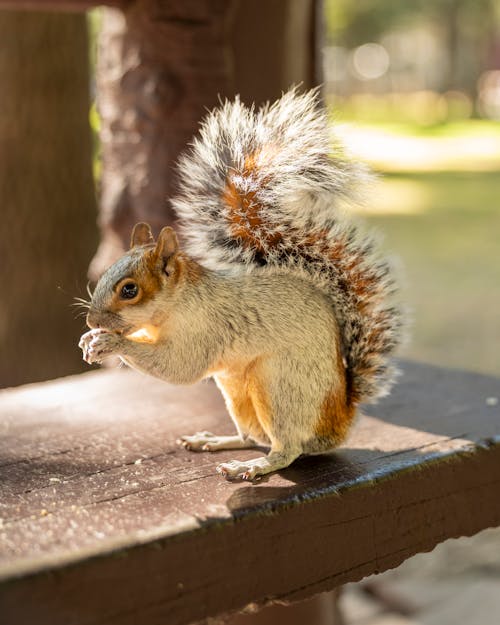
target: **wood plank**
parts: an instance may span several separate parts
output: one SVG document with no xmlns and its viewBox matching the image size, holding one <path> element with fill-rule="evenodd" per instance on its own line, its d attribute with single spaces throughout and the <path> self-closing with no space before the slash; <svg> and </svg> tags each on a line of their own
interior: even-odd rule
<svg viewBox="0 0 500 625">
<path fill-rule="evenodd" d="M 347 443 L 335 453 L 299 459 L 289 468 L 254 484 L 226 482 L 213 471 L 218 462 L 235 457 L 254 457 L 260 452 L 249 450 L 212 454 L 187 452 L 174 444 L 179 435 L 205 429 L 230 434 L 232 427 L 217 389 L 210 381 L 191 387 L 174 387 L 127 370 L 101 371 L 0 392 L 0 612 L 4 624 L 68 625 L 189 623 L 209 615 L 237 609 L 253 601 L 302 598 L 395 566 L 415 553 L 432 549 L 438 542 L 500 524 L 500 406 L 492 399 L 500 396 L 500 382 L 494 378 L 405 362 L 404 376 L 393 394 L 359 419 Z"/>
</svg>

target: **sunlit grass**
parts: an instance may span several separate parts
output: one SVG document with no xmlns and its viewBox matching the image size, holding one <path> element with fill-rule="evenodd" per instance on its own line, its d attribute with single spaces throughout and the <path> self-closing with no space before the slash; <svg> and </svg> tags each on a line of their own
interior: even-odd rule
<svg viewBox="0 0 500 625">
<path fill-rule="evenodd" d="M 354 157 L 364 160 L 377 170 L 384 171 L 436 171 L 440 170 L 463 171 L 500 171 L 500 123 L 482 120 L 425 127 L 407 124 L 339 124 L 337 131 Z"/>
<path fill-rule="evenodd" d="M 402 259 L 405 270 L 405 299 L 413 310 L 412 340 L 405 354 L 423 361 L 492 373 L 500 374 L 500 123 L 484 120 L 469 120 L 443 124 L 422 126 L 414 123 L 385 123 L 381 124 L 355 123 L 340 125 L 340 132 L 355 157 L 369 163 L 380 174 L 366 200 L 357 210 L 384 234 L 386 249 L 394 252 Z"/>
<path fill-rule="evenodd" d="M 405 297 L 413 310 L 412 342 L 406 351 L 407 355 L 429 362 L 500 374 L 500 241 L 500 176 L 496 173 L 474 173 L 443 172 L 419 174 L 388 174 L 379 180 L 373 208 L 360 209 L 369 221 L 379 227 L 385 238 L 385 247 L 401 257 L 405 270 Z"/>
<path fill-rule="evenodd" d="M 393 177 L 389 179 L 380 175 L 371 182 L 362 203 L 351 208 L 356 212 L 366 215 L 411 215 L 420 213 L 429 209 L 429 189 L 419 181 L 408 177 Z"/>
</svg>

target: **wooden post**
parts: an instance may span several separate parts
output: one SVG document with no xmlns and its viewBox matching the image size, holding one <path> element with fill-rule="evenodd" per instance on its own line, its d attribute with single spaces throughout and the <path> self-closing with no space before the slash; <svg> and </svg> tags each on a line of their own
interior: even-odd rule
<svg viewBox="0 0 500 625">
<path fill-rule="evenodd" d="M 0 386 L 15 385 L 78 372 L 84 367 L 76 344 L 85 322 L 74 319 L 76 311 L 71 305 L 74 296 L 85 294 L 87 260 L 98 239 L 95 224 L 96 206 L 91 167 L 91 139 L 88 125 L 89 93 L 88 45 L 85 16 L 81 15 L 37 14 L 22 12 L 1 12 L 0 17 L 0 138 L 1 152 L 0 175 L 0 201 L 2 220 L 0 231 L 0 283 L 3 287 L 0 302 Z"/>
</svg>

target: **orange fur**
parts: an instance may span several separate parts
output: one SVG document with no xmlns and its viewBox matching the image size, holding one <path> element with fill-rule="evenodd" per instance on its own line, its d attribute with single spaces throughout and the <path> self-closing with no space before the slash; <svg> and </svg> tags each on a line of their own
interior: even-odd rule
<svg viewBox="0 0 500 625">
<path fill-rule="evenodd" d="M 230 211 L 228 216 L 233 225 L 232 230 L 233 236 L 240 239 L 249 247 L 253 247 L 262 252 L 263 250 L 261 241 L 254 233 L 260 231 L 261 236 L 263 221 L 261 216 L 262 206 L 256 201 L 256 193 L 253 191 L 249 191 L 245 194 L 240 194 L 233 182 L 228 178 L 223 197 L 225 203 Z M 245 158 L 244 165 L 241 175 L 243 178 L 250 179 L 258 172 L 259 165 L 258 161 L 264 159 L 266 154 L 262 151 L 250 155 Z M 281 237 L 278 233 L 266 239 L 266 243 L 272 246 L 277 244 Z"/>
<path fill-rule="evenodd" d="M 245 373 L 246 377 L 246 386 L 249 397 L 252 402 L 260 426 L 267 436 L 267 438 L 273 442 L 272 431 L 272 411 L 266 389 L 256 372 L 257 364 L 255 360 L 247 369 Z"/>
<path fill-rule="evenodd" d="M 347 404 L 345 392 L 339 388 L 335 388 L 332 392 L 328 393 L 325 398 L 321 407 L 320 417 L 315 428 L 316 435 L 321 438 L 330 440 L 336 445 L 340 444 L 346 437 L 353 419 L 355 412 L 355 404 Z"/>
<path fill-rule="evenodd" d="M 250 436 L 257 441 L 266 442 L 267 438 L 266 434 L 259 420 L 252 396 L 248 391 L 248 386 L 246 377 L 242 376 L 218 376 L 217 381 L 219 385 L 223 389 L 228 405 L 228 409 L 235 417 L 242 432 Z"/>
<path fill-rule="evenodd" d="M 328 392 L 323 401 L 320 412 L 320 416 L 316 425 L 315 430 L 318 437 L 332 441 L 336 445 L 340 443 L 346 437 L 355 414 L 356 406 L 350 399 L 348 395 L 347 388 L 345 370 L 342 364 L 342 360 L 340 350 L 340 346 L 337 342 L 336 351 L 336 371 L 341 375 L 341 379 L 337 385 Z"/>
</svg>

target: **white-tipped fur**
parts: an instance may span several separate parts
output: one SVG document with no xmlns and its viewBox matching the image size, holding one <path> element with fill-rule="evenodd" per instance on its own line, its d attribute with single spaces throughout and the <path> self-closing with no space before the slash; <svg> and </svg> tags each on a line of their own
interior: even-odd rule
<svg viewBox="0 0 500 625">
<path fill-rule="evenodd" d="M 274 104 L 257 110 L 245 107 L 239 100 L 228 102 L 209 114 L 191 148 L 180 160 L 180 194 L 172 201 L 187 239 L 189 253 L 201 259 L 204 265 L 215 270 L 230 268 L 241 271 L 264 265 L 275 266 L 305 275 L 331 298 L 342 336 L 342 345 L 351 387 L 350 392 L 355 402 L 373 400 L 386 394 L 390 388 L 395 372 L 388 359 L 401 339 L 402 313 L 392 300 L 395 288 L 389 263 L 378 255 L 373 237 L 364 233 L 339 207 L 339 199 L 353 196 L 364 181 L 366 170 L 347 159 L 341 145 L 331 134 L 325 109 L 321 106 L 317 90 L 302 94 L 293 88 Z M 242 197 L 249 198 L 249 203 L 238 211 L 237 218 L 242 228 L 252 232 L 252 244 L 244 237 L 234 235 L 234 209 L 223 200 L 229 184 Z M 247 215 L 249 205 L 254 219 Z"/>
<path fill-rule="evenodd" d="M 300 96 L 295 88 L 271 106 L 266 106 L 257 111 L 242 104 L 238 98 L 233 102 L 226 101 L 222 107 L 211 112 L 203 122 L 199 138 L 195 138 L 190 151 L 181 156 L 179 163 L 181 190 L 173 204 L 190 245 L 187 251 L 203 260 L 204 264 L 216 269 L 228 263 L 241 262 L 253 264 L 253 251 L 235 245 L 225 207 L 222 201 L 228 178 L 243 193 L 255 193 L 255 202 L 265 207 L 265 224 L 255 234 L 265 246 L 266 236 L 277 230 L 286 234 L 287 223 L 307 235 L 314 229 L 331 220 L 338 199 L 355 194 L 366 170 L 345 158 L 341 145 L 329 131 L 326 112 L 319 105 L 319 99 L 316 89 Z M 246 158 L 256 154 L 256 166 L 251 177 L 242 175 Z M 269 248 L 267 252 L 269 263 L 280 251 Z"/>
</svg>

